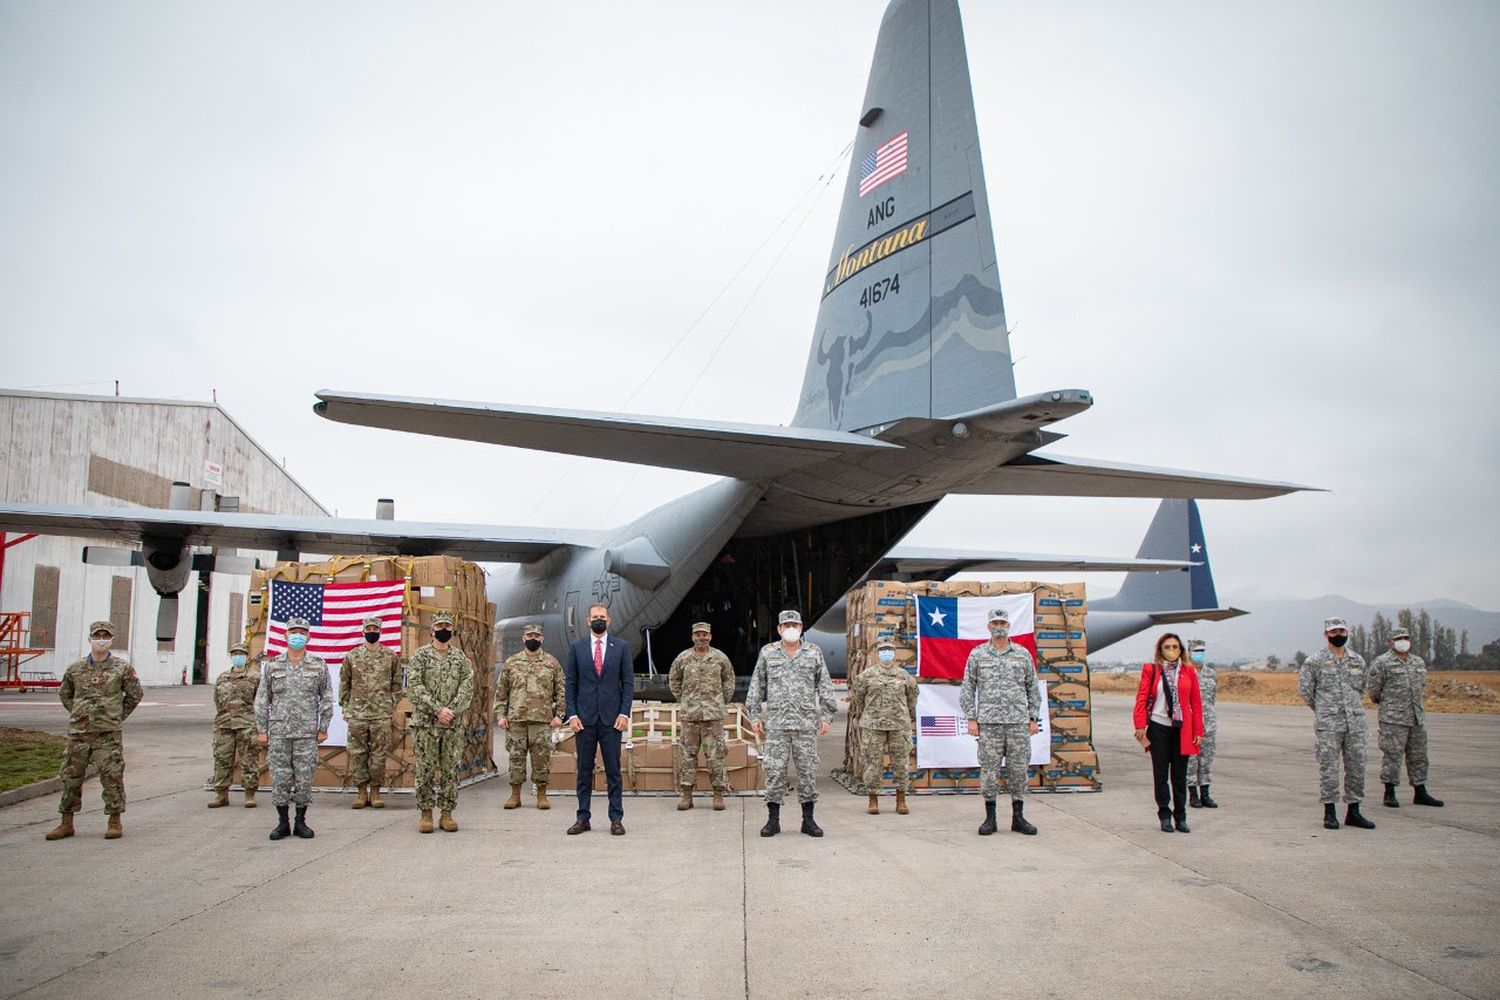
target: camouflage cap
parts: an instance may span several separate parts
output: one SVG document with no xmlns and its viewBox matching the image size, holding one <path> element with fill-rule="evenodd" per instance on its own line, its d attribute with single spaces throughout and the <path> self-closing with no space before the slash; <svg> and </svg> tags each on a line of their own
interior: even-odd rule
<svg viewBox="0 0 1500 1000">
<path fill-rule="evenodd" d="M 778 618 L 778 625 L 782 625 L 790 623 L 802 625 L 802 618 L 799 611 L 787 609 L 780 612 Z"/>
<path fill-rule="evenodd" d="M 292 617 L 287 622 L 286 629 L 288 632 L 299 629 L 306 632 L 310 632 L 310 623 L 308 619 L 304 617 Z"/>
<path fill-rule="evenodd" d="M 363 628 L 368 628 L 372 626 L 383 630 L 384 625 L 384 620 L 378 616 L 373 615 L 365 618 L 362 624 Z"/>
<path fill-rule="evenodd" d="M 989 610 L 987 622 L 992 624 L 998 621 L 1010 625 L 1009 620 L 1008 613 L 1003 607 L 996 607 Z"/>
<path fill-rule="evenodd" d="M 237 642 L 230 645 L 228 651 L 230 653 L 240 652 L 245 653 L 248 657 L 249 651 L 249 647 L 248 643 L 242 642 Z"/>
<path fill-rule="evenodd" d="M 544 634 L 542 625 L 539 623 L 528 623 L 523 629 L 523 635 L 534 635 L 541 636 Z"/>
<path fill-rule="evenodd" d="M 1342 629 L 1347 631 L 1348 627 L 1346 620 L 1341 617 L 1327 617 L 1324 622 L 1323 629 L 1325 633 L 1331 631 L 1338 629 Z"/>
<path fill-rule="evenodd" d="M 90 626 L 89 631 L 89 636 L 99 631 L 104 631 L 109 633 L 112 638 L 115 634 L 115 629 L 112 623 L 107 620 L 94 621 Z"/>
<path fill-rule="evenodd" d="M 1206 650 L 1206 643 L 1204 640 L 1195 638 L 1186 640 L 1186 648 L 1191 651 L 1196 650 Z"/>
<path fill-rule="evenodd" d="M 898 645 L 893 637 L 883 637 L 877 641 L 876 646 L 877 650 L 884 649 L 897 649 Z"/>
<path fill-rule="evenodd" d="M 712 633 L 711 625 L 707 622 L 696 622 L 691 625 L 690 632 L 703 632 Z"/>
<path fill-rule="evenodd" d="M 451 626 L 454 624 L 454 618 L 452 613 L 447 611 L 440 611 L 433 614 L 432 625 L 435 629 L 437 625 L 445 623 Z"/>
<path fill-rule="evenodd" d="M 1396 627 L 1391 632 L 1389 637 L 1393 640 L 1401 638 L 1410 638 L 1410 630 L 1404 627 Z"/>
</svg>

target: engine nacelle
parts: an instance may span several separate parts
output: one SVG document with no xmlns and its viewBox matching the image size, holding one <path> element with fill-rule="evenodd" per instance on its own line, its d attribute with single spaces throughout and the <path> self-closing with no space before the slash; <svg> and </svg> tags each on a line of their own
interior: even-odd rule
<svg viewBox="0 0 1500 1000">
<path fill-rule="evenodd" d="M 192 559 L 181 541 L 173 539 L 163 540 L 145 539 L 142 548 L 148 580 L 158 595 L 165 596 L 177 594 L 183 590 L 193 569 Z"/>
</svg>

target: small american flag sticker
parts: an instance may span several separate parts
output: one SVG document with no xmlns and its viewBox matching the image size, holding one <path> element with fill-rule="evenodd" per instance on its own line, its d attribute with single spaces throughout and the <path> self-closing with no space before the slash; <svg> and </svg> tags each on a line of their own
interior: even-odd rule
<svg viewBox="0 0 1500 1000">
<path fill-rule="evenodd" d="M 879 147 L 862 160 L 860 166 L 859 195 L 863 197 L 887 181 L 905 172 L 907 168 L 907 156 L 908 132 L 902 132 Z"/>
</svg>

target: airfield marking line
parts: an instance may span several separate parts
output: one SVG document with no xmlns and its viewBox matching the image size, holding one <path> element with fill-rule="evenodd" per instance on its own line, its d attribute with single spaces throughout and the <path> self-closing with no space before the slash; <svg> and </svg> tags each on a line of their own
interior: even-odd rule
<svg viewBox="0 0 1500 1000">
<path fill-rule="evenodd" d="M 741 810 L 742 889 L 742 961 L 743 983 L 745 1000 L 749 1000 L 750 993 L 748 953 L 748 864 L 745 825 L 748 819 L 746 807 L 742 799 Z"/>
<path fill-rule="evenodd" d="M 135 945 L 140 944 L 164 932 L 172 930 L 184 923 L 326 858 L 336 852 L 348 847 L 352 847 L 401 821 L 401 816 L 393 815 L 386 824 L 370 830 L 347 844 L 337 845 L 286 870 L 271 876 L 254 885 L 245 887 L 196 911 L 102 953 L 97 953 L 88 960 L 31 985 L 18 992 L 6 995 L 2 1000 L 12 1000 L 31 992 Z"/>
<path fill-rule="evenodd" d="M 1321 934 L 1342 942 L 1347 940 L 1319 924 L 1314 923 L 1221 878 L 1210 874 L 1180 860 L 1163 854 L 1144 843 L 1133 840 L 1123 834 L 1104 827 L 1080 816 L 1069 814 L 1073 818 L 1131 846 L 1145 851 L 1161 860 L 1222 886 L 1234 893 L 1273 911 Z M 1393 958 L 1384 956 L 1354 939 L 1348 945 L 1377 959 L 1402 969 L 1422 980 L 1469 1000 L 1481 1000 L 1477 996 L 1440 982 L 1421 972 Z M 1061 810 L 1049 804 L 1050 808 Z"/>
</svg>

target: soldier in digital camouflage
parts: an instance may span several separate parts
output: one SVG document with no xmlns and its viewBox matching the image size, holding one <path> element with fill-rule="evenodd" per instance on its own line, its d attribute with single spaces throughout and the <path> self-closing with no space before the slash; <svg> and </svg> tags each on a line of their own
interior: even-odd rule
<svg viewBox="0 0 1500 1000">
<path fill-rule="evenodd" d="M 1414 790 L 1413 804 L 1441 808 L 1444 803 L 1429 794 L 1426 787 L 1429 765 L 1427 732 L 1425 726 L 1424 702 L 1427 672 L 1424 660 L 1411 652 L 1410 631 L 1402 626 L 1391 631 L 1388 648 L 1371 663 L 1367 691 L 1377 706 L 1378 742 L 1382 755 L 1380 774 L 1385 790 L 1383 805 L 1398 809 L 1396 791 L 1404 756 L 1409 780 Z"/>
<path fill-rule="evenodd" d="M 140 702 L 144 694 L 132 665 L 111 653 L 115 629 L 109 621 L 94 621 L 89 628 L 90 654 L 67 667 L 59 689 L 59 697 L 69 716 L 67 740 L 59 776 L 62 782 L 59 825 L 44 835 L 47 841 L 74 836 L 74 816 L 81 808 L 81 787 L 90 762 L 98 768 L 107 823 L 105 839 L 116 839 L 122 836 L 121 814 L 125 811 L 124 762 L 122 737 L 123 723 Z"/>
<path fill-rule="evenodd" d="M 361 623 L 364 643 L 346 653 L 340 668 L 339 702 L 347 724 L 347 747 L 350 764 L 350 780 L 357 788 L 352 808 L 384 808 L 380 787 L 384 784 L 391 736 L 391 718 L 402 691 L 402 669 L 399 657 L 381 642 L 385 622 L 378 616 L 369 616 Z"/>
<path fill-rule="evenodd" d="M 416 800 L 420 813 L 418 832 L 433 833 L 432 809 L 440 809 L 439 827 L 446 832 L 457 832 L 458 826 L 452 814 L 456 807 L 458 779 L 467 737 L 463 717 L 472 703 L 474 688 L 473 666 L 468 656 L 452 642 L 455 635 L 454 618 L 448 611 L 435 612 L 432 623 L 432 641 L 412 655 L 408 669 L 408 695 L 413 711 L 411 725 L 414 743 Z"/>
<path fill-rule="evenodd" d="M 815 822 L 814 809 L 818 796 L 816 781 L 818 763 L 817 736 L 827 733 L 837 707 L 833 685 L 820 647 L 802 640 L 802 618 L 797 610 L 783 610 L 778 617 L 780 640 L 762 647 L 752 674 L 746 707 L 756 734 L 764 739 L 761 757 L 766 776 L 767 821 L 759 833 L 766 838 L 780 833 L 779 813 L 788 787 L 788 761 L 796 764 L 798 793 L 803 815 L 801 832 L 813 837 L 823 837 L 823 829 Z"/>
<path fill-rule="evenodd" d="M 507 658 L 499 675 L 493 701 L 493 709 L 500 728 L 506 732 L 511 797 L 502 804 L 505 809 L 519 808 L 529 756 L 538 809 L 551 809 L 547 796 L 554 731 L 560 729 L 566 704 L 564 671 L 559 661 L 543 649 L 544 633 L 540 623 L 530 623 L 523 628 L 523 650 Z"/>
<path fill-rule="evenodd" d="M 306 651 L 311 629 L 307 618 L 291 617 L 286 626 L 287 648 L 278 656 L 263 661 L 260 684 L 256 696 L 256 721 L 260 743 L 267 747 L 267 760 L 272 783 L 273 801 L 279 820 L 268 839 L 281 840 L 291 834 L 307 840 L 315 835 L 304 819 L 311 800 L 311 789 L 317 762 L 317 746 L 327 739 L 334 706 L 333 689 L 329 668 L 323 659 Z M 289 825 L 288 811 L 295 804 L 295 826 Z"/>
<path fill-rule="evenodd" d="M 972 649 L 967 660 L 959 696 L 959 711 L 970 735 L 978 737 L 978 755 L 981 772 L 981 792 L 987 816 L 978 831 L 980 835 L 992 835 L 997 829 L 996 804 L 1002 755 L 1005 765 L 1007 786 L 1012 802 L 1012 831 L 1035 836 L 1036 828 L 1023 816 L 1030 754 L 1030 736 L 1038 732 L 1041 707 L 1034 663 L 1029 651 L 1009 641 L 1010 626 L 1006 610 L 996 607 L 987 615 L 991 640 Z"/>
<path fill-rule="evenodd" d="M 698 758 L 700 749 L 708 765 L 713 791 L 713 810 L 725 810 L 724 794 L 728 787 L 726 759 L 727 745 L 723 726 L 728 704 L 733 698 L 735 686 L 734 668 L 726 654 L 711 645 L 711 625 L 701 621 L 691 625 L 692 646 L 674 658 L 669 671 L 669 688 L 677 704 L 679 756 L 677 781 L 682 793 L 679 810 L 693 809 L 692 795 L 697 781 Z"/>
<path fill-rule="evenodd" d="M 906 799 L 911 790 L 910 757 L 918 688 L 915 678 L 896 662 L 896 644 L 890 637 L 877 641 L 876 662 L 865 667 L 850 686 L 850 715 L 858 718 L 860 748 L 863 759 L 863 779 L 868 795 L 867 813 L 879 814 L 879 796 L 884 770 L 884 758 L 888 754 L 896 785 L 896 813 L 905 815 L 909 811 Z"/>
<path fill-rule="evenodd" d="M 1201 639 L 1188 639 L 1186 643 L 1189 659 L 1197 675 L 1202 708 L 1204 730 L 1198 754 L 1188 757 L 1186 775 L 1189 788 L 1189 806 L 1216 809 L 1219 805 L 1210 795 L 1212 764 L 1216 750 L 1217 723 L 1216 716 L 1217 673 L 1215 668 L 1207 662 L 1205 641 Z"/>
<path fill-rule="evenodd" d="M 1340 829 L 1336 809 L 1339 792 L 1339 770 L 1342 762 L 1344 799 L 1347 804 L 1344 825 L 1373 830 L 1376 824 L 1361 815 L 1360 804 L 1364 796 L 1367 726 L 1362 699 L 1368 683 L 1368 667 L 1360 654 L 1345 648 L 1349 635 L 1346 620 L 1331 616 L 1324 621 L 1326 648 L 1315 652 L 1304 661 L 1299 674 L 1298 693 L 1314 712 L 1315 752 L 1319 770 L 1319 797 L 1324 806 L 1324 828 Z"/>
<path fill-rule="evenodd" d="M 219 808 L 229 805 L 228 792 L 237 764 L 244 793 L 244 808 L 254 808 L 259 778 L 259 767 L 255 704 L 260 678 L 259 666 L 249 663 L 249 648 L 246 643 L 238 642 L 229 647 L 230 668 L 219 675 L 214 686 L 214 703 L 216 712 L 213 725 L 212 756 L 214 769 L 213 782 L 216 794 L 207 807 Z"/>
</svg>

